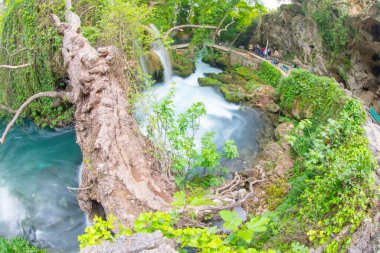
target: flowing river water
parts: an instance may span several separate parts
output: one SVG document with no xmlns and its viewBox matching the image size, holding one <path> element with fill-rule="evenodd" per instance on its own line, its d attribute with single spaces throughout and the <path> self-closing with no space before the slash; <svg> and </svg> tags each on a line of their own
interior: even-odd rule
<svg viewBox="0 0 380 253">
<path fill-rule="evenodd" d="M 28 121 L 24 121 L 21 125 L 14 127 L 8 136 L 5 144 L 0 147 L 0 235 L 6 237 L 23 236 L 35 245 L 49 249 L 53 252 L 79 252 L 77 236 L 83 232 L 86 224 L 86 219 L 84 214 L 80 209 L 77 202 L 76 195 L 68 191 L 67 187 L 78 187 L 78 173 L 82 159 L 81 151 L 75 140 L 75 129 L 51 130 L 37 128 Z M 0 125 L 0 133 L 4 129 L 4 125 Z"/>
<path fill-rule="evenodd" d="M 196 72 L 186 78 L 175 76 L 170 77 L 168 81 L 166 77 L 165 82 L 156 84 L 146 92 L 159 101 L 163 99 L 169 92 L 173 83 L 175 86 L 175 94 L 173 100 L 174 110 L 177 115 L 183 112 L 193 104 L 202 101 L 206 108 L 207 112 L 206 116 L 202 117 L 200 121 L 200 128 L 196 136 L 196 143 L 198 147 L 200 146 L 201 138 L 207 132 L 215 132 L 215 137 L 214 142 L 220 150 L 227 139 L 235 140 L 240 154 L 239 158 L 225 163 L 226 167 L 233 171 L 239 171 L 250 168 L 254 165 L 255 159 L 259 149 L 259 139 L 263 136 L 269 136 L 272 130 L 271 122 L 263 115 L 263 113 L 257 110 L 249 108 L 245 108 L 237 104 L 227 102 L 219 91 L 212 87 L 201 87 L 198 82 L 198 77 L 204 77 L 204 73 L 218 73 L 223 72 L 199 60 L 196 63 Z M 165 70 L 171 67 L 164 64 Z M 167 72 L 164 76 L 171 76 Z M 169 61 L 163 60 L 164 63 Z"/>
<path fill-rule="evenodd" d="M 75 129 L 50 130 L 38 128 L 28 121 L 24 121 L 21 125 L 15 126 L 8 136 L 6 143 L 0 147 L 0 235 L 8 238 L 21 235 L 25 237 L 35 245 L 49 249 L 49 252 L 75 252 L 79 250 L 77 236 L 83 233 L 86 223 L 85 215 L 79 208 L 75 194 L 68 191 L 67 187 L 78 187 L 78 178 L 82 156 L 79 148 L 75 141 Z M 234 170 L 240 170 L 253 167 L 254 159 L 259 149 L 258 138 L 272 128 L 261 112 L 224 101 L 222 94 L 212 87 L 199 87 L 198 78 L 209 72 L 217 73 L 222 71 L 200 61 L 196 62 L 196 72 L 187 78 L 171 77 L 170 72 L 165 75 L 168 80 L 164 83 L 156 84 L 148 91 L 159 99 L 164 97 L 169 91 L 171 82 L 176 83 L 176 92 L 174 102 L 176 114 L 182 112 L 192 104 L 200 101 L 204 103 L 208 114 L 201 119 L 200 130 L 196 138 L 199 144 L 201 135 L 208 131 L 214 131 L 216 135 L 215 142 L 220 149 L 227 139 L 234 139 L 240 151 L 240 158 L 226 166 Z M 4 126 L 0 125 L 0 132 L 4 131 Z"/>
</svg>

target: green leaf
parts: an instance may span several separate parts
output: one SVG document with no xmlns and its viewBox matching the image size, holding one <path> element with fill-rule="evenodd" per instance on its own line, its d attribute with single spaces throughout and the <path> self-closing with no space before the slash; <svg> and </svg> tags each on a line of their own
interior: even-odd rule
<svg viewBox="0 0 380 253">
<path fill-rule="evenodd" d="M 226 222 L 223 225 L 223 227 L 231 231 L 236 232 L 239 228 L 243 221 L 237 214 L 234 210 L 233 212 L 226 210 L 222 210 L 220 213 L 221 218 Z"/>
<path fill-rule="evenodd" d="M 186 196 L 185 192 L 181 191 L 174 193 L 174 200 L 171 204 L 172 206 L 177 207 L 184 207 L 186 204 Z"/>
<path fill-rule="evenodd" d="M 263 232 L 267 230 L 267 229 L 266 225 L 269 223 L 270 219 L 268 218 L 263 218 L 259 216 L 254 218 L 253 218 L 248 222 L 246 224 L 247 228 L 252 231 L 255 232 Z"/>
</svg>

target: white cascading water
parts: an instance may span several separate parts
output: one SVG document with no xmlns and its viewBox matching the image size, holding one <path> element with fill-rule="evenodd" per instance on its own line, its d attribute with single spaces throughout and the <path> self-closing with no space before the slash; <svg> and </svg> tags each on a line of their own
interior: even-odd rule
<svg viewBox="0 0 380 253">
<path fill-rule="evenodd" d="M 157 39 L 153 42 L 152 46 L 153 50 L 158 56 L 159 57 L 164 68 L 164 81 L 165 83 L 169 83 L 172 76 L 172 68 L 171 63 L 168 52 L 167 51 L 163 44 L 161 39 Z M 150 23 L 150 27 L 154 30 L 157 37 L 159 37 L 160 33 L 156 26 Z"/>
<path fill-rule="evenodd" d="M 256 110 L 247 108 L 243 108 L 239 105 L 227 102 L 219 91 L 213 87 L 200 87 L 198 81 L 198 77 L 204 77 L 206 73 L 220 73 L 222 71 L 198 60 L 196 61 L 196 72 L 186 78 L 175 76 L 171 77 L 170 82 L 158 83 L 145 92 L 149 94 L 159 101 L 163 99 L 169 92 L 171 85 L 168 83 L 175 83 L 176 91 L 173 100 L 174 110 L 177 115 L 183 112 L 193 104 L 199 102 L 203 102 L 208 113 L 200 120 L 200 129 L 196 136 L 196 142 L 198 149 L 201 145 L 201 137 L 207 132 L 211 131 L 215 132 L 215 137 L 214 142 L 220 150 L 227 139 L 233 139 L 239 148 L 240 158 L 232 162 L 227 162 L 226 166 L 234 170 L 241 170 L 253 167 L 254 160 L 259 148 L 257 137 L 263 134 L 264 131 L 270 131 L 271 128 L 260 112 Z M 146 134 L 146 122 L 143 115 L 138 112 L 136 117 L 140 119 L 140 127 L 143 133 Z"/>
</svg>

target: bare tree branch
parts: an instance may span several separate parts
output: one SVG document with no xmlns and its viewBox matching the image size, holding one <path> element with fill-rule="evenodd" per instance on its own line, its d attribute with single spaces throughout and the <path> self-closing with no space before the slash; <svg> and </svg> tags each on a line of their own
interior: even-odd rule
<svg viewBox="0 0 380 253">
<path fill-rule="evenodd" d="M 14 114 L 18 111 L 12 109 L 9 107 L 5 105 L 0 103 L 0 109 L 5 110 L 12 114 Z"/>
<path fill-rule="evenodd" d="M 31 65 L 29 62 L 28 64 L 18 65 L 17 66 L 11 65 L 0 65 L 0 68 L 13 69 L 23 68 L 27 67 Z"/>
<path fill-rule="evenodd" d="M 216 29 L 212 35 L 212 39 L 213 43 L 215 43 L 216 37 L 216 36 L 218 32 L 221 28 L 222 25 L 226 19 L 229 13 L 230 12 L 227 12 L 219 23 Z"/>
<path fill-rule="evenodd" d="M 34 95 L 30 97 L 27 101 L 22 104 L 20 108 L 16 111 L 15 115 L 8 125 L 7 126 L 0 140 L 0 144 L 4 144 L 6 136 L 17 120 L 25 108 L 36 99 L 44 97 L 59 98 L 65 99 L 67 96 L 66 92 L 59 92 L 52 91 L 48 92 L 41 92 Z"/>
<path fill-rule="evenodd" d="M 150 1 L 149 7 L 152 8 L 157 5 L 163 5 L 167 3 L 167 0 L 164 1 L 160 2 L 158 2 Z"/>
<path fill-rule="evenodd" d="M 171 33 L 176 30 L 186 28 L 194 28 L 211 29 L 217 29 L 217 27 L 216 26 L 204 25 L 199 25 L 187 24 L 185 25 L 181 25 L 173 27 L 166 31 L 164 35 L 164 38 L 168 38 Z"/>
<path fill-rule="evenodd" d="M 227 31 L 229 26 L 231 26 L 234 22 L 235 24 L 235 20 L 233 18 L 232 20 L 229 24 L 228 23 L 224 29 L 220 29 L 218 32 L 218 33 L 219 38 L 222 31 Z"/>
</svg>

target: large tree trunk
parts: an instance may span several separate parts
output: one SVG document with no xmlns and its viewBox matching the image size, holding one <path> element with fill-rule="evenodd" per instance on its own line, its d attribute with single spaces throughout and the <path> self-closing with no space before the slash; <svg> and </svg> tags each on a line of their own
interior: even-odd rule
<svg viewBox="0 0 380 253">
<path fill-rule="evenodd" d="M 106 216 L 112 213 L 126 224 L 131 225 L 134 219 L 142 212 L 152 210 L 163 210 L 168 209 L 172 194 L 173 187 L 159 171 L 158 164 L 150 154 L 151 146 L 141 134 L 134 118 L 129 111 L 129 105 L 127 97 L 128 84 L 122 73 L 118 58 L 117 50 L 113 47 L 94 49 L 80 33 L 80 18 L 70 11 L 67 16 L 68 24 L 62 23 L 54 16 L 59 32 L 63 37 L 63 46 L 62 50 L 65 64 L 70 80 L 71 93 L 69 99 L 78 106 L 75 113 L 77 140 L 83 153 L 83 167 L 81 175 L 81 182 L 78 194 L 78 199 L 80 206 L 91 218 L 95 215 Z"/>
</svg>

